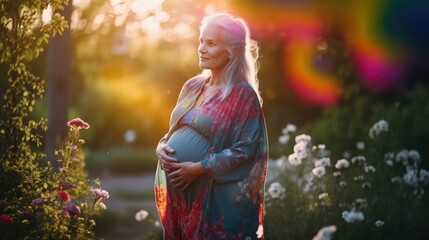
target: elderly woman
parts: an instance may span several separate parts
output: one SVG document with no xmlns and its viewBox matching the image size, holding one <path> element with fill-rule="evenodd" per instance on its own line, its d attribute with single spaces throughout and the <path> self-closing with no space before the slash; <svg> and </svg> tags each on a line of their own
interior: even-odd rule
<svg viewBox="0 0 429 240">
<path fill-rule="evenodd" d="M 226 14 L 217 14 L 204 18 L 200 27 L 199 48 L 199 65 L 203 70 L 201 74 L 188 80 L 183 87 L 171 116 L 169 132 L 159 141 L 156 151 L 159 160 L 155 182 L 155 194 L 158 211 L 164 230 L 164 239 L 252 239 L 263 238 L 263 219 L 264 185 L 266 174 L 268 151 L 266 128 L 258 87 L 257 68 L 258 47 L 254 41 L 250 39 L 249 29 L 243 20 Z"/>
</svg>

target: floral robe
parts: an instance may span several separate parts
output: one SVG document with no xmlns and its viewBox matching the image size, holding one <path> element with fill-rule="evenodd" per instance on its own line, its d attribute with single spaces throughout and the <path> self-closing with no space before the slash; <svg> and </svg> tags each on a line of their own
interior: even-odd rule
<svg viewBox="0 0 429 240">
<path fill-rule="evenodd" d="M 264 187 L 267 166 L 268 146 L 265 119 L 258 99 L 252 87 L 246 81 L 240 81 L 232 89 L 229 95 L 222 101 L 221 94 L 217 94 L 202 106 L 204 113 L 213 119 L 209 140 L 210 148 L 206 157 L 200 161 L 206 172 L 198 181 L 203 181 L 204 186 L 192 202 L 186 202 L 186 199 L 180 198 L 174 193 L 179 191 L 171 186 L 165 173 L 158 164 L 155 182 L 155 195 L 159 216 L 164 229 L 164 239 L 252 239 L 263 238 L 263 221 Z M 205 80 L 199 76 L 187 81 L 182 89 L 176 106 L 170 120 L 170 129 L 165 138 L 168 139 L 176 129 L 179 121 L 194 105 L 203 87 Z"/>
</svg>

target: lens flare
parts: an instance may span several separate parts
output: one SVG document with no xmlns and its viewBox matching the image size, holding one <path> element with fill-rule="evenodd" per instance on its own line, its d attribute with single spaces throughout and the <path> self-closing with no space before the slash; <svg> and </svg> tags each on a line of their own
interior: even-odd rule
<svg viewBox="0 0 429 240">
<path fill-rule="evenodd" d="M 342 91 L 339 84 L 339 80 L 330 73 L 325 71 L 322 69 L 315 66 L 314 60 L 317 56 L 315 53 L 315 49 L 316 43 L 307 39 L 300 39 L 300 41 L 294 41 L 288 44 L 287 48 L 285 48 L 284 56 L 285 62 L 284 69 L 286 77 L 295 92 L 304 100 L 314 104 L 327 106 L 336 104 L 340 99 Z"/>
</svg>

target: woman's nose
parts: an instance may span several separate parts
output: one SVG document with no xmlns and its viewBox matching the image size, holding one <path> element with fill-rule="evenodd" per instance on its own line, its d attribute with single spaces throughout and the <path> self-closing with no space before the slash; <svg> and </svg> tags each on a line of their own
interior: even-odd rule
<svg viewBox="0 0 429 240">
<path fill-rule="evenodd" d="M 205 53 L 206 51 L 206 50 L 203 45 L 200 45 L 198 49 L 199 52 L 201 53 Z"/>
</svg>

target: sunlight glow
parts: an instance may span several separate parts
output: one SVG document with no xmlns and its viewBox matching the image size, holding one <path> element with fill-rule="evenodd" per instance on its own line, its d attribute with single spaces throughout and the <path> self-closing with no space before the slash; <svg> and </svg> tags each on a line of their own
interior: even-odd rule
<svg viewBox="0 0 429 240">
<path fill-rule="evenodd" d="M 84 9 L 88 7 L 90 5 L 91 1 L 92 0 L 73 0 L 72 3 L 75 8 L 77 7 L 78 8 Z"/>
<path fill-rule="evenodd" d="M 52 16 L 52 9 L 50 5 L 48 5 L 47 9 L 43 10 L 42 16 L 42 20 L 43 24 L 49 24 L 51 22 Z"/>
<path fill-rule="evenodd" d="M 103 13 L 98 14 L 94 19 L 93 24 L 93 26 L 92 24 L 93 29 L 97 29 L 101 26 L 105 19 L 105 14 Z"/>
<path fill-rule="evenodd" d="M 163 2 L 163 0 L 136 0 L 132 3 L 131 7 L 132 11 L 140 16 L 147 16 L 148 13 L 160 8 L 160 7 Z"/>
</svg>

